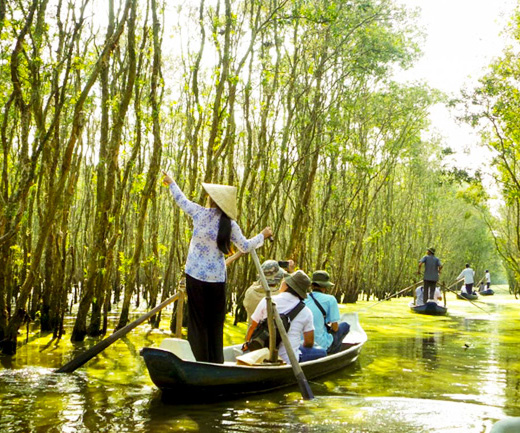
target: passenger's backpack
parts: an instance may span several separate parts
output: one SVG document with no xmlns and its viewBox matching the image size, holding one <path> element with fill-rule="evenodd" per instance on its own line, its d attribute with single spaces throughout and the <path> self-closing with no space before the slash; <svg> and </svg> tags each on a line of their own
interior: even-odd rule
<svg viewBox="0 0 520 433">
<path fill-rule="evenodd" d="M 267 318 L 260 321 L 254 331 L 250 339 L 247 343 L 247 348 L 251 351 L 259 350 L 265 347 L 269 347 L 269 333 Z M 286 331 L 288 331 L 291 323 L 300 311 L 306 306 L 301 300 L 294 308 L 287 313 L 279 314 Z M 275 323 L 276 333 L 276 347 L 280 346 L 281 336 Z"/>
</svg>

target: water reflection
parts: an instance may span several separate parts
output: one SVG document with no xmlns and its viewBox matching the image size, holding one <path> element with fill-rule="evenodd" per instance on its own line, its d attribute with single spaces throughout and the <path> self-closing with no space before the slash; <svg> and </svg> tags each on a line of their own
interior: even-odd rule
<svg viewBox="0 0 520 433">
<path fill-rule="evenodd" d="M 421 317 L 409 313 L 407 298 L 379 305 L 359 317 L 370 338 L 356 363 L 331 375 L 311 382 L 316 399 L 309 402 L 301 402 L 297 387 L 248 398 L 203 405 L 169 404 L 149 379 L 145 365 L 138 353 L 141 347 L 159 344 L 164 335 L 145 328 L 137 329 L 73 374 L 56 374 L 53 370 L 72 358 L 72 354 L 94 344 L 93 339 L 75 346 L 63 340 L 58 347 L 45 336 L 34 335 L 29 345 L 21 347 L 15 358 L 0 357 L 0 431 L 9 433 L 33 431 L 80 432 L 118 431 L 147 432 L 199 431 L 224 432 L 294 432 L 362 432 L 369 433 L 446 432 L 483 433 L 497 420 L 507 416 L 520 416 L 520 366 L 517 347 L 520 342 L 520 306 L 503 298 L 494 299 L 496 312 L 488 316 L 466 302 L 450 302 L 448 317 Z M 244 331 L 228 325 L 225 335 L 240 338 Z M 356 311 L 364 306 L 360 304 L 345 307 L 345 311 Z"/>
<path fill-rule="evenodd" d="M 7 369 L 11 369 L 13 366 L 13 361 L 12 357 L 2 356 L 0 356 L 0 363 L 3 368 Z"/>
<path fill-rule="evenodd" d="M 197 431 L 255 432 L 261 431 L 274 432 L 363 432 L 367 433 L 440 432 L 480 433 L 490 427 L 496 419 L 503 417 L 502 410 L 495 408 L 484 408 L 479 405 L 433 401 L 434 400 L 401 398 L 319 397 L 310 402 L 299 402 L 294 394 L 282 396 L 279 401 L 274 400 L 258 399 L 237 402 L 231 406 L 217 404 L 208 406 L 181 406 L 165 408 L 158 399 L 150 403 L 150 420 L 145 427 L 151 431 L 170 426 L 172 430 Z"/>
<path fill-rule="evenodd" d="M 434 334 L 425 336 L 421 339 L 422 343 L 422 357 L 427 360 L 432 361 L 434 368 L 437 360 L 437 347 L 436 338 Z"/>
</svg>

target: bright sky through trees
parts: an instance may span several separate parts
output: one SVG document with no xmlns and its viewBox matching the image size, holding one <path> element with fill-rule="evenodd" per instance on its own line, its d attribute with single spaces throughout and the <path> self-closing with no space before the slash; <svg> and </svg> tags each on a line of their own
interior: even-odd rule
<svg viewBox="0 0 520 433">
<path fill-rule="evenodd" d="M 501 34 L 508 24 L 517 1 L 511 0 L 395 0 L 411 8 L 420 8 L 419 24 L 426 34 L 426 40 L 422 48 L 424 55 L 411 70 L 400 73 L 397 79 L 406 81 L 411 80 L 423 80 L 432 86 L 456 97 L 463 86 L 472 87 L 494 57 L 499 57 L 507 41 L 507 37 Z M 431 134 L 443 136 L 443 142 L 457 152 L 452 162 L 459 167 L 472 170 L 489 167 L 490 153 L 478 146 L 478 137 L 469 126 L 457 124 L 454 113 L 450 113 L 445 107 L 437 106 L 431 111 L 432 129 Z"/>
</svg>

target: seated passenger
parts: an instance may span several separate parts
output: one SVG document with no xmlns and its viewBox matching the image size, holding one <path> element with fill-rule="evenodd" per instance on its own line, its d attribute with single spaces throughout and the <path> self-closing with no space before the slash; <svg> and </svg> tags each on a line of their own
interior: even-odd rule
<svg viewBox="0 0 520 433">
<path fill-rule="evenodd" d="M 346 322 L 339 322 L 340 318 L 338 304 L 336 298 L 332 295 L 323 292 L 335 286 L 330 281 L 330 275 L 325 271 L 314 271 L 312 278 L 312 291 L 304 302 L 309 307 L 313 314 L 314 320 L 314 336 L 316 344 L 327 350 L 328 354 L 336 353 L 340 350 L 342 341 L 344 337 L 350 330 L 350 325 Z"/>
<path fill-rule="evenodd" d="M 419 286 L 415 291 L 416 295 L 415 306 L 420 306 L 424 305 L 423 294 L 423 286 Z M 436 287 L 435 290 L 434 294 L 434 298 L 435 302 L 442 301 L 442 294 L 439 287 Z"/>
<path fill-rule="evenodd" d="M 305 307 L 297 314 L 291 322 L 287 334 L 293 350 L 297 359 L 302 362 L 319 358 L 326 356 L 326 352 L 323 348 L 314 347 L 314 336 L 313 315 L 309 308 Z M 280 293 L 271 298 L 276 307 L 279 314 L 289 313 L 298 303 L 307 297 L 307 292 L 311 283 L 310 279 L 303 271 L 299 270 L 285 277 L 280 286 Z M 267 310 L 266 301 L 264 297 L 259 303 L 251 317 L 251 324 L 247 332 L 246 341 L 249 341 L 253 333 L 259 322 L 267 317 Z M 282 341 L 278 348 L 278 353 L 279 357 L 289 364 L 290 362 L 286 349 Z M 303 337 L 303 345 L 300 344 Z M 247 351 L 247 345 L 243 348 Z"/>
<path fill-rule="evenodd" d="M 247 313 L 247 320 L 249 326 L 251 323 L 251 317 L 261 299 L 265 298 L 265 292 L 260 280 L 257 280 L 247 289 L 244 296 L 243 305 Z M 276 260 L 266 260 L 261 266 L 266 279 L 271 291 L 271 295 L 275 295 L 279 293 L 279 284 L 285 274 L 284 270 L 281 268 Z M 294 267 L 294 262 L 290 259 L 288 262 L 288 272 L 292 272 Z"/>
</svg>

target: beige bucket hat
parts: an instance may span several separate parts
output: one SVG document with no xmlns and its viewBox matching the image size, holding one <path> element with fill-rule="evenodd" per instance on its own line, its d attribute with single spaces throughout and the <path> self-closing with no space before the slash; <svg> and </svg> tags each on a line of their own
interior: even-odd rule
<svg viewBox="0 0 520 433">
<path fill-rule="evenodd" d="M 231 219 L 236 220 L 238 215 L 237 204 L 236 200 L 237 192 L 237 188 L 234 186 L 214 184 L 202 183 L 202 185 L 205 190 L 221 210 Z"/>
</svg>

